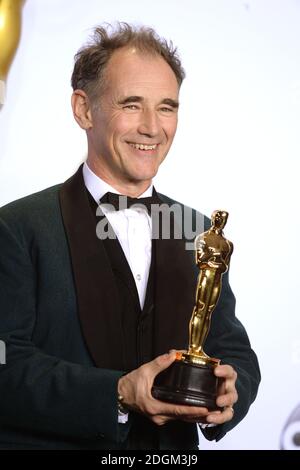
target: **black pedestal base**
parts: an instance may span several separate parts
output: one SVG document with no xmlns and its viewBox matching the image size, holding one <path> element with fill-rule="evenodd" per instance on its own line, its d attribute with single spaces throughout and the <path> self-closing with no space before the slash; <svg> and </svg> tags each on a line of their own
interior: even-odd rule
<svg viewBox="0 0 300 470">
<path fill-rule="evenodd" d="M 217 391 L 218 385 L 218 379 L 214 374 L 214 366 L 209 364 L 205 365 L 189 363 L 177 359 L 170 367 L 162 372 L 156 378 L 152 390 L 152 394 L 154 398 L 164 401 L 178 404 L 205 407 L 211 411 L 220 409 L 216 404 Z"/>
</svg>

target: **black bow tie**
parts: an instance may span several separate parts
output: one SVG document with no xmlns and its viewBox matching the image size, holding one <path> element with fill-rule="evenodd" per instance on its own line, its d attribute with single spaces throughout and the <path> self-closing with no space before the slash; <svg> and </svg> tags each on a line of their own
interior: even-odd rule
<svg viewBox="0 0 300 470">
<path fill-rule="evenodd" d="M 101 197 L 100 202 L 102 204 L 111 204 L 117 211 L 129 208 L 134 205 L 142 206 L 147 209 L 148 212 L 151 216 L 151 205 L 154 204 L 159 205 L 161 203 L 155 191 L 151 197 L 138 198 L 134 198 L 127 196 L 110 192 L 107 192 Z"/>
</svg>

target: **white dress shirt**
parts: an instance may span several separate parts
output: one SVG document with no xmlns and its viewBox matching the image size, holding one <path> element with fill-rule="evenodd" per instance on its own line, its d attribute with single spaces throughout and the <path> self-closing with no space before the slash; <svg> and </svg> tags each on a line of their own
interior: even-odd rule
<svg viewBox="0 0 300 470">
<path fill-rule="evenodd" d="M 143 308 L 145 300 L 147 286 L 151 261 L 152 236 L 152 227 L 151 218 L 146 209 L 140 207 L 127 209 L 116 211 L 107 207 L 107 205 L 100 204 L 101 209 L 107 218 L 113 229 L 120 243 L 133 275 L 136 285 L 139 297 L 141 308 Z M 83 176 L 86 187 L 98 205 L 100 199 L 105 193 L 110 192 L 120 194 L 117 190 L 105 182 L 92 171 L 86 163 L 83 164 Z M 148 197 L 152 195 L 153 185 L 150 186 L 140 197 Z"/>
</svg>

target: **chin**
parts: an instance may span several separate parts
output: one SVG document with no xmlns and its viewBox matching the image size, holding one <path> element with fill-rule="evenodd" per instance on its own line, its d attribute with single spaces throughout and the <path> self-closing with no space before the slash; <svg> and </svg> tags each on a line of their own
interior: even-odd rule
<svg viewBox="0 0 300 470">
<path fill-rule="evenodd" d="M 157 173 L 158 169 L 159 168 L 157 168 L 146 171 L 137 171 L 133 172 L 128 176 L 131 176 L 133 181 L 134 180 L 139 182 L 146 181 L 144 182 L 151 181 Z"/>
<path fill-rule="evenodd" d="M 140 183 L 144 182 L 145 183 L 149 182 L 149 184 L 155 175 L 146 176 L 144 175 L 133 175 L 129 177 L 130 181 L 134 183 Z"/>
</svg>

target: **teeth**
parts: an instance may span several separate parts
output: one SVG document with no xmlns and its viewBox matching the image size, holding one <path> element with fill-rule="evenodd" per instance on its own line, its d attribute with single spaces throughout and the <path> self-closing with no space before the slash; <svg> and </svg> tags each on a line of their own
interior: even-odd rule
<svg viewBox="0 0 300 470">
<path fill-rule="evenodd" d="M 131 146 L 137 149 L 144 150 L 154 150 L 157 146 L 157 144 L 149 145 L 133 143 L 130 143 Z"/>
</svg>

